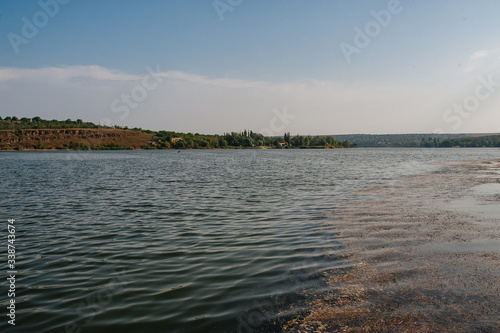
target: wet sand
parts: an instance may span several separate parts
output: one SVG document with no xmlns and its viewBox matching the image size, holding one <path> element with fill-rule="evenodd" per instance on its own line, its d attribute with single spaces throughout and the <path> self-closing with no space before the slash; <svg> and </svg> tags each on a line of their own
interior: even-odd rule
<svg viewBox="0 0 500 333">
<path fill-rule="evenodd" d="M 324 278 L 328 286 L 327 292 L 310 294 L 309 310 L 282 324 L 283 331 L 302 332 L 500 332 L 500 160 L 486 161 L 465 161 L 449 163 L 436 172 L 397 178 L 391 184 L 370 188 L 362 193 L 362 200 L 350 204 L 332 213 L 330 220 L 341 234 L 351 268 L 329 272 Z"/>
</svg>

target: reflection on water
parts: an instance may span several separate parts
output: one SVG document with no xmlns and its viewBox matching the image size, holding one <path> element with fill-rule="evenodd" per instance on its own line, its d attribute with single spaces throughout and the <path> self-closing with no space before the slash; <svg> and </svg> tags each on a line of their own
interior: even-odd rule
<svg viewBox="0 0 500 333">
<path fill-rule="evenodd" d="M 485 218 L 495 219 L 500 217 L 500 183 L 487 183 L 472 187 L 467 194 L 448 203 L 448 209 L 454 210 L 481 216 Z M 496 182 L 496 178 L 492 176 L 491 180 Z M 485 179 L 485 177 L 481 177 L 481 179 Z"/>
<path fill-rule="evenodd" d="M 111 332 L 122 330 L 138 332 L 211 332 L 266 329 L 279 316 L 290 318 L 298 313 L 286 306 L 292 303 L 308 306 L 310 299 L 304 292 L 330 287 L 320 277 L 352 268 L 344 256 L 348 246 L 330 218 L 336 209 L 358 198 L 357 190 L 384 183 L 396 175 L 437 169 L 431 162 L 455 159 L 491 158 L 497 150 L 458 150 L 352 149 L 348 150 L 302 150 L 184 151 L 180 154 L 169 151 L 103 152 L 29 152 L 0 154 L 2 212 L 4 219 L 15 218 L 17 222 L 18 268 L 17 321 L 25 332 Z M 1 321 L 0 330 L 6 328 L 6 321 Z M 4 297 L 0 305 L 7 305 Z"/>
</svg>

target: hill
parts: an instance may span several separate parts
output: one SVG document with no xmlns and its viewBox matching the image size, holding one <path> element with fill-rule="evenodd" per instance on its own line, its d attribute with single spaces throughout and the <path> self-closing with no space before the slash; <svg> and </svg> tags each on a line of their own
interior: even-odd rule
<svg viewBox="0 0 500 333">
<path fill-rule="evenodd" d="M 341 141 L 346 139 L 352 142 L 356 142 L 359 147 L 448 147 L 452 146 L 471 147 L 480 147 L 484 146 L 493 147 L 500 137 L 500 134 L 377 134 L 373 135 L 367 134 L 352 134 L 350 135 L 332 135 L 336 140 Z M 444 142 L 444 145 L 439 144 Z"/>
<path fill-rule="evenodd" d="M 97 150 L 120 149 L 145 149 L 150 146 L 154 136 L 154 134 L 141 131 L 120 129 L 104 128 L 70 128 L 68 129 L 28 129 L 6 130 L 0 130 L 0 149 L 5 150 L 60 149 L 78 149 L 83 150 L 92 149 Z"/>
<path fill-rule="evenodd" d="M 112 127 L 97 125 L 90 122 L 84 122 L 79 119 L 75 121 L 68 119 L 64 121 L 40 119 L 40 117 L 28 118 L 7 117 L 4 119 L 0 118 L 0 150 L 70 149 L 93 150 L 132 149 L 203 149 L 226 148 L 310 148 L 334 148 L 369 147 L 500 147 L 500 134 L 394 134 L 374 135 L 364 134 L 317 136 L 291 136 L 289 132 L 280 137 L 266 137 L 261 134 L 249 131 L 226 133 L 222 135 L 210 135 L 162 131 L 157 132 L 138 128 L 129 129 L 116 126 Z"/>
<path fill-rule="evenodd" d="M 303 148 L 349 148 L 354 146 L 348 140 L 338 141 L 331 136 L 324 137 L 316 136 L 296 136 L 292 138 L 290 133 L 285 133 L 283 137 L 266 137 L 261 134 L 249 131 L 226 133 L 222 135 L 210 135 L 162 131 L 157 132 L 138 128 L 129 129 L 116 126 L 110 127 L 84 122 L 79 119 L 75 121 L 68 119 L 64 121 L 52 120 L 44 120 L 39 117 L 29 118 L 6 117 L 5 119 L 0 118 L 0 150 L 76 149 L 81 150 L 144 149 L 207 149 L 230 148 L 274 148 L 278 149 Z"/>
</svg>

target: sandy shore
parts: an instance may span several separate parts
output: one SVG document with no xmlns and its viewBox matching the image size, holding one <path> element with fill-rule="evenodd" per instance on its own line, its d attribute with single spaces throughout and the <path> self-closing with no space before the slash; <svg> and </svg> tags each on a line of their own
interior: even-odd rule
<svg viewBox="0 0 500 333">
<path fill-rule="evenodd" d="M 341 233 L 352 268 L 326 275 L 328 291 L 312 298 L 310 310 L 283 325 L 285 331 L 306 332 L 500 332 L 500 160 L 449 163 L 439 171 L 429 174 L 400 177 L 390 184 L 371 188 L 363 192 L 362 199 L 332 213 L 331 219 L 334 226 Z"/>
</svg>

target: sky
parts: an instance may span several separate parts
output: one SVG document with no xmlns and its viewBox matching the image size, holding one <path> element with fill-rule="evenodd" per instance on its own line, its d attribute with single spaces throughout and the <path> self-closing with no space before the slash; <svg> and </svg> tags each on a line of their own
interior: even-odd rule
<svg viewBox="0 0 500 333">
<path fill-rule="evenodd" d="M 39 117 L 50 119 L 81 119 L 101 124 L 212 134 L 248 129 L 268 135 L 281 135 L 285 132 L 304 135 L 341 134 L 460 133 L 500 133 L 500 2 L 495 0 L 444 0 L 440 1 L 394 0 L 313 1 L 297 0 L 192 0 L 188 1 L 132 0 L 0 0 L 0 116 Z"/>
</svg>

